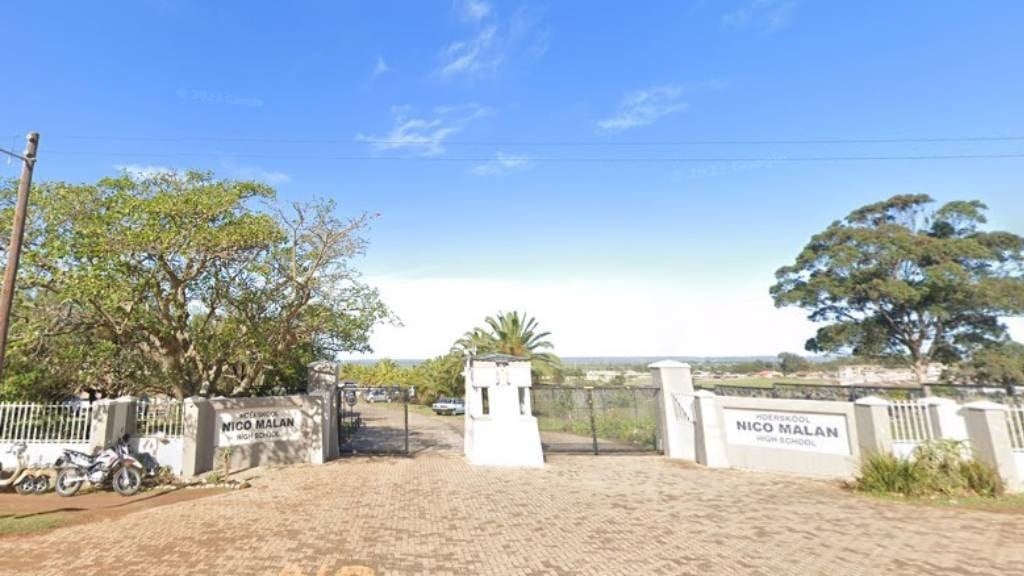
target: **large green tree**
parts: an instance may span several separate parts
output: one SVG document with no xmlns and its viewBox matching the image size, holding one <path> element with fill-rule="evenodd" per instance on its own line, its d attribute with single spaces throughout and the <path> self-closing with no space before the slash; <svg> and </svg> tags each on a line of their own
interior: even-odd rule
<svg viewBox="0 0 1024 576">
<path fill-rule="evenodd" d="M 783 352 L 778 355 L 778 365 L 779 369 L 782 373 L 787 375 L 808 370 L 812 367 L 809 360 L 797 354 L 788 352 Z"/>
<path fill-rule="evenodd" d="M 958 366 L 952 373 L 952 379 L 956 382 L 971 385 L 978 385 L 1001 386 L 1009 388 L 1019 386 L 1024 386 L 1024 344 L 1012 341 L 1007 341 L 997 346 L 991 347 L 978 351 L 967 361 Z"/>
<path fill-rule="evenodd" d="M 932 210 L 933 199 L 926 195 L 901 195 L 857 209 L 813 237 L 791 265 L 778 269 L 771 293 L 777 306 L 798 306 L 810 311 L 811 321 L 827 323 L 807 343 L 806 349 L 816 352 L 851 352 L 857 356 L 901 358 L 914 370 L 919 382 L 924 383 L 927 366 L 932 361 L 951 362 L 967 357 L 972 351 L 997 344 L 1006 338 L 1006 330 L 999 317 L 1024 314 L 1024 238 L 1006 231 L 983 231 L 985 205 L 978 201 L 954 201 Z"/>
<path fill-rule="evenodd" d="M 34 188 L 12 335 L 12 350 L 17 351 L 5 376 L 6 389 L 25 395 L 40 389 L 40 381 L 67 391 L 95 389 L 107 394 L 128 391 L 163 391 L 181 396 L 199 393 L 242 394 L 294 386 L 303 380 L 306 362 L 336 351 L 367 350 L 369 329 L 389 315 L 374 290 L 361 282 L 350 262 L 366 248 L 362 235 L 369 217 L 340 218 L 331 202 L 277 206 L 272 188 L 256 182 L 215 179 L 210 173 L 191 171 L 140 176 L 127 173 L 92 184 L 43 183 Z M 6 186 L 0 195 L 6 209 L 0 216 L 0 226 L 8 222 L 14 191 Z"/>
</svg>

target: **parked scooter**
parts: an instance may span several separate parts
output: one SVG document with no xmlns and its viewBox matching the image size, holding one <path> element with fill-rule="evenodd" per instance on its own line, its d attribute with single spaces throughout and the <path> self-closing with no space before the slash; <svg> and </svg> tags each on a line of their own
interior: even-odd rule
<svg viewBox="0 0 1024 576">
<path fill-rule="evenodd" d="M 69 449 L 65 449 L 61 457 L 57 459 L 55 466 L 58 470 L 54 488 L 60 496 L 74 496 L 86 482 L 97 486 L 110 484 L 121 496 L 130 496 L 135 494 L 141 489 L 143 470 L 143 466 L 131 453 L 128 444 L 129 435 L 125 434 L 115 442 L 113 446 L 104 449 L 97 454 L 91 455 Z"/>
<path fill-rule="evenodd" d="M 0 463 L 0 489 L 13 486 L 16 492 L 23 495 L 32 494 L 40 494 L 49 490 L 50 484 L 50 476 L 43 469 L 28 466 L 25 456 L 26 444 L 22 442 L 14 444 L 8 451 L 8 455 L 13 455 L 14 465 Z"/>
</svg>

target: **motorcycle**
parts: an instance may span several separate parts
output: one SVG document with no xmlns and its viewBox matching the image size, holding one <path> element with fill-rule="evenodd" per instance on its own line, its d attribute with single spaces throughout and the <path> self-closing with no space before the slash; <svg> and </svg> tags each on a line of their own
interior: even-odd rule
<svg viewBox="0 0 1024 576">
<path fill-rule="evenodd" d="M 32 494 L 40 494 L 49 490 L 50 484 L 50 476 L 45 471 L 28 465 L 24 456 L 27 448 L 25 443 L 19 442 L 10 447 L 7 453 L 14 456 L 15 463 L 13 467 L 0 465 L 0 489 L 13 486 L 16 492 L 23 495 Z M 11 468 L 9 474 L 5 468 Z"/>
<path fill-rule="evenodd" d="M 98 486 L 110 484 L 116 492 L 123 496 L 135 495 L 142 487 L 143 466 L 131 453 L 128 444 L 129 435 L 125 434 L 115 442 L 113 446 L 105 448 L 97 454 L 91 455 L 68 449 L 56 460 L 55 467 L 59 470 L 53 487 L 60 496 L 74 496 L 86 482 Z"/>
</svg>

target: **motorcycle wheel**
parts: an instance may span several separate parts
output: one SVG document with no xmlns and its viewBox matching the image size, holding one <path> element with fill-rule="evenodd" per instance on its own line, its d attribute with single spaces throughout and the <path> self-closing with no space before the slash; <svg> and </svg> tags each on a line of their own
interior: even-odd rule
<svg viewBox="0 0 1024 576">
<path fill-rule="evenodd" d="M 116 492 L 123 496 L 130 496 L 135 494 L 140 490 L 142 482 L 141 475 L 137 469 L 133 467 L 121 467 L 114 475 L 112 481 L 113 486 Z"/>
<path fill-rule="evenodd" d="M 31 494 L 34 492 L 35 478 L 33 475 L 27 475 L 15 484 L 15 489 L 18 494 L 23 495 Z"/>
<path fill-rule="evenodd" d="M 43 474 L 36 477 L 34 488 L 34 494 L 42 494 L 48 492 L 50 488 L 50 480 L 48 475 Z"/>
<path fill-rule="evenodd" d="M 68 477 L 72 471 L 68 469 L 61 469 L 58 473 L 54 486 L 55 491 L 61 496 L 69 497 L 75 495 L 79 490 L 84 482 L 84 479 L 69 479 Z"/>
</svg>

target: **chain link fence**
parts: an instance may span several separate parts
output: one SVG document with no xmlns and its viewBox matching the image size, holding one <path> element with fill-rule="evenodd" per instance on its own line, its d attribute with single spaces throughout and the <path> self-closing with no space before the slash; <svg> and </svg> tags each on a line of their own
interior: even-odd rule
<svg viewBox="0 0 1024 576">
<path fill-rule="evenodd" d="M 655 452 L 660 449 L 658 430 L 659 388 L 614 386 L 598 387 L 534 386 L 531 390 L 531 400 L 534 415 L 538 420 L 543 448 L 548 452 L 604 453 Z"/>
</svg>

